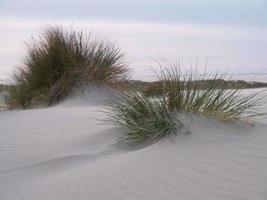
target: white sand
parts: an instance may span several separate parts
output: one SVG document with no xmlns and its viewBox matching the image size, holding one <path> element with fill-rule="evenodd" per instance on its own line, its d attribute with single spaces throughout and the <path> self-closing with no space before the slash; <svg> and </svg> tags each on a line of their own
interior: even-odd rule
<svg viewBox="0 0 267 200">
<path fill-rule="evenodd" d="M 102 119 L 101 100 L 106 96 L 98 93 L 83 97 L 76 97 L 51 108 L 22 111 L 0 112 L 0 200 L 118 200 L 194 200 L 267 200 L 267 125 L 260 123 L 254 126 L 237 124 L 225 124 L 201 117 L 193 117 L 193 121 L 188 123 L 192 133 L 188 135 L 180 135 L 172 140 L 166 140 L 144 148 L 138 148 L 114 145 L 113 143 L 121 134 L 119 130 L 109 126 L 103 126 L 96 118 Z"/>
</svg>

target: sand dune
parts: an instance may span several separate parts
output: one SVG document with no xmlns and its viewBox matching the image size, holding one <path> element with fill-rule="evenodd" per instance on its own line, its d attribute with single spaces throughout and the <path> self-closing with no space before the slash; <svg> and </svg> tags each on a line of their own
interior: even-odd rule
<svg viewBox="0 0 267 200">
<path fill-rule="evenodd" d="M 192 131 L 190 135 L 179 135 L 175 138 L 167 139 L 149 146 L 133 146 L 120 145 L 113 143 L 122 134 L 120 130 L 107 125 L 101 125 L 100 119 L 104 117 L 102 104 L 102 100 L 108 97 L 104 94 L 95 92 L 88 95 L 74 97 L 54 107 L 19 111 L 0 112 L 0 200 L 74 200 L 103 200 L 107 199 L 122 200 L 150 199 L 157 200 L 174 200 L 178 199 L 187 200 L 246 200 L 267 200 L 267 147 L 266 120 L 261 120 L 253 126 L 248 124 L 236 124 L 224 123 L 198 116 L 187 119 L 188 130 Z"/>
</svg>

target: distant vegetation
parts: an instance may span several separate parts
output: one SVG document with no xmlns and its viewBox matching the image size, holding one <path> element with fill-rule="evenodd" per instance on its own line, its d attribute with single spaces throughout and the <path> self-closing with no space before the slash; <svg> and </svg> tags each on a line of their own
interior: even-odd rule
<svg viewBox="0 0 267 200">
<path fill-rule="evenodd" d="M 217 77 L 217 79 L 213 79 L 197 80 L 199 88 L 200 89 L 205 89 L 209 87 L 209 85 L 214 85 L 219 88 L 223 85 L 225 88 L 232 89 L 244 89 L 263 88 L 267 88 L 267 83 L 252 81 L 254 82 L 248 82 L 241 80 L 225 80 L 221 78 Z M 141 92 L 148 96 L 155 96 L 159 95 L 162 91 L 163 82 L 160 80 L 152 81 L 152 82 L 136 80 L 127 80 L 122 84 L 125 89 L 125 90 L 136 91 L 136 90 Z"/>
<path fill-rule="evenodd" d="M 123 60 L 124 56 L 120 49 L 113 44 L 98 37 L 81 31 L 76 31 L 71 28 L 67 30 L 59 26 L 51 26 L 39 37 L 27 43 L 27 53 L 22 67 L 18 69 L 14 75 L 15 84 L 9 89 L 10 96 L 7 103 L 11 107 L 19 107 L 26 108 L 35 103 L 43 102 L 50 105 L 63 99 L 70 94 L 73 88 L 88 84 L 103 85 L 109 85 L 116 84 L 116 82 L 124 80 L 126 76 L 127 69 Z"/>
</svg>

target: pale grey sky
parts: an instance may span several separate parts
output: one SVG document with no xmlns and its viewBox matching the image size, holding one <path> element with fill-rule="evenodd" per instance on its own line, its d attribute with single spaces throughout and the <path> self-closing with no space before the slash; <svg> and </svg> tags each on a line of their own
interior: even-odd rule
<svg viewBox="0 0 267 200">
<path fill-rule="evenodd" d="M 48 0 L 44 1 L 30 0 L 0 0 L 0 79 L 8 78 L 13 69 L 20 64 L 24 54 L 24 42 L 28 40 L 31 35 L 36 36 L 49 24 L 63 24 L 67 26 L 71 24 L 78 28 L 99 33 L 108 39 L 113 40 L 125 51 L 127 60 L 133 72 L 134 78 L 140 79 L 147 78 L 152 74 L 150 68 L 156 66 L 152 58 L 170 61 L 181 59 L 183 64 L 190 67 L 190 63 L 199 59 L 200 66 L 209 60 L 208 70 L 212 72 L 219 70 L 223 72 L 227 71 L 233 73 L 267 72 L 267 0 L 162 0 L 111 0 L 107 1 L 101 0 Z"/>
</svg>

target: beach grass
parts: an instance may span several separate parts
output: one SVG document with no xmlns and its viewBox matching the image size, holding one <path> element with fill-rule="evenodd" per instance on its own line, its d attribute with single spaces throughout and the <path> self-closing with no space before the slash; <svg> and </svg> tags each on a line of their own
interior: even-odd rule
<svg viewBox="0 0 267 200">
<path fill-rule="evenodd" d="M 211 75 L 206 74 L 205 70 L 201 74 L 196 68 L 183 71 L 178 63 L 174 64 L 164 65 L 159 66 L 161 69 L 158 75 L 159 79 L 162 84 L 162 91 L 160 97 L 164 99 L 170 111 L 178 110 L 195 113 L 199 113 L 222 120 L 239 120 L 242 118 L 254 117 L 258 115 L 263 115 L 256 108 L 261 105 L 262 96 L 258 95 L 262 92 L 257 92 L 247 95 L 242 94 L 242 88 L 229 89 L 226 82 L 216 81 L 225 79 L 226 76 L 218 73 Z M 204 80 L 209 80 L 208 82 Z"/>
<path fill-rule="evenodd" d="M 106 107 L 106 112 L 107 116 L 106 122 L 114 125 L 124 129 L 126 134 L 121 141 L 139 141 L 148 139 L 151 140 L 158 140 L 167 136 L 175 135 L 183 128 L 183 124 L 178 120 L 174 112 L 169 112 L 166 106 L 165 102 L 158 98 L 149 98 L 138 92 L 122 92 L 116 99 L 109 102 Z"/>
<path fill-rule="evenodd" d="M 67 29 L 57 25 L 49 26 L 43 33 L 43 34 L 27 43 L 27 54 L 24 60 L 24 64 L 16 70 L 13 76 L 15 83 L 10 90 L 10 95 L 8 103 L 11 107 L 20 107 L 25 108 L 29 106 L 34 102 L 42 101 L 50 105 L 58 102 L 68 96 L 74 87 L 79 87 L 86 84 L 91 84 L 102 85 L 100 84 L 110 85 L 122 80 L 127 76 L 127 69 L 124 60 L 124 55 L 119 48 L 112 43 L 84 31 L 76 31 L 72 28 Z"/>
<path fill-rule="evenodd" d="M 158 140 L 162 138 L 180 133 L 187 132 L 184 128 L 184 123 L 179 119 L 179 114 L 186 113 L 195 113 L 218 119 L 222 121 L 230 121 L 263 115 L 263 113 L 259 113 L 256 107 L 261 104 L 260 92 L 254 93 L 247 95 L 242 95 L 242 89 L 229 89 L 224 82 L 216 81 L 225 78 L 221 75 L 208 75 L 204 73 L 200 73 L 195 69 L 191 69 L 184 72 L 177 63 L 165 66 L 160 66 L 160 73 L 157 74 L 158 79 L 158 83 L 163 84 L 159 87 L 161 90 L 157 96 L 148 96 L 139 91 L 131 92 L 123 92 L 116 98 L 107 104 L 107 113 L 108 117 L 106 121 L 125 130 L 126 137 L 122 140 L 137 140 L 154 139 Z M 207 84 L 206 79 L 211 80 L 210 82 L 218 84 L 210 84 L 203 86 L 203 84 Z"/>
</svg>

